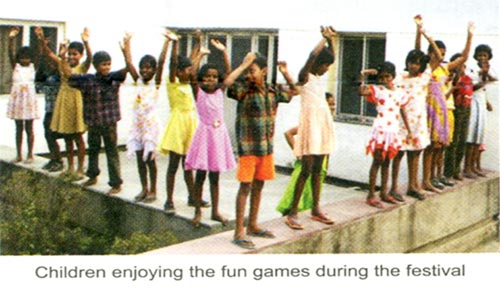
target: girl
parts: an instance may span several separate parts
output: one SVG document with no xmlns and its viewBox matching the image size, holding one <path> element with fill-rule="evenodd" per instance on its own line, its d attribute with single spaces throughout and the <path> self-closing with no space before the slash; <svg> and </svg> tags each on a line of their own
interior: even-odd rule
<svg viewBox="0 0 500 288">
<path fill-rule="evenodd" d="M 406 128 L 408 132 L 407 141 L 413 141 L 412 132 L 409 128 L 404 107 L 408 102 L 408 95 L 401 90 L 395 88 L 392 82 L 395 76 L 395 66 L 389 62 L 385 62 L 377 69 L 369 69 L 361 71 L 360 80 L 362 84 L 360 87 L 360 92 L 361 96 L 365 96 L 369 102 L 376 104 L 377 116 L 373 123 L 370 140 L 366 148 L 366 152 L 372 154 L 374 158 L 370 169 L 369 178 L 369 193 L 366 202 L 368 205 L 379 208 L 384 208 L 383 204 L 375 198 L 375 192 L 376 180 L 379 168 L 382 167 L 381 176 L 381 184 L 380 199 L 385 202 L 393 204 L 397 203 L 395 198 L 387 193 L 387 185 L 390 161 L 396 156 L 402 144 L 402 140 L 399 135 L 399 128 L 400 114 L 402 117 Z M 380 85 L 364 85 L 364 75 L 377 75 Z"/>
<path fill-rule="evenodd" d="M 476 175 L 481 176 L 486 176 L 479 168 L 481 148 L 484 147 L 484 136 L 486 124 L 486 111 L 492 111 L 493 108 L 487 99 L 489 88 L 493 82 L 497 81 L 497 77 L 490 67 L 489 61 L 492 57 L 492 50 L 488 45 L 482 44 L 475 47 L 474 58 L 478 63 L 479 71 L 473 73 L 472 75 L 474 87 L 473 99 L 471 105 L 471 114 L 467 139 L 466 157 L 464 171 L 464 176 L 468 178 L 476 178 Z"/>
<path fill-rule="evenodd" d="M 27 137 L 27 144 L 28 148 L 27 157 L 25 161 L 26 164 L 31 164 L 34 160 L 33 151 L 34 143 L 33 120 L 39 118 L 35 88 L 35 69 L 38 68 L 38 57 L 33 57 L 31 49 L 27 46 L 21 47 L 15 54 L 14 44 L 14 40 L 20 32 L 20 27 L 13 27 L 9 33 L 9 57 L 11 65 L 13 69 L 12 80 L 12 85 L 9 99 L 7 107 L 7 117 L 15 121 L 16 131 L 16 148 L 17 156 L 10 162 L 17 163 L 22 162 L 22 151 L 23 131 L 24 129 Z"/>
<path fill-rule="evenodd" d="M 121 46 L 128 70 L 134 81 L 135 88 L 134 92 L 135 98 L 133 109 L 133 116 L 132 125 L 127 143 L 127 149 L 129 157 L 136 153 L 137 164 L 142 190 L 135 198 L 136 201 L 142 201 L 146 203 L 153 202 L 156 198 L 157 169 L 155 159 L 155 151 L 158 144 L 159 128 L 156 116 L 156 107 L 158 102 L 159 92 L 164 64 L 169 43 L 174 36 L 168 29 L 165 35 L 165 41 L 163 46 L 157 63 L 155 58 L 149 54 L 142 57 L 139 63 L 139 74 L 132 62 L 130 44 L 131 34 L 126 34 Z M 148 168 L 149 170 L 149 183 L 150 185 L 148 189 Z"/>
<path fill-rule="evenodd" d="M 429 87 L 429 95 L 427 104 L 428 118 L 431 140 L 431 144 L 425 149 L 424 154 L 423 189 L 440 193 L 444 188 L 443 184 L 450 185 L 447 181 L 441 181 L 439 175 L 442 171 L 443 161 L 443 147 L 448 145 L 451 142 L 453 133 L 453 116 L 452 109 L 454 109 L 453 98 L 449 92 L 450 76 L 449 71 L 454 69 L 461 65 L 467 60 L 471 44 L 474 27 L 471 22 L 468 26 L 468 33 L 466 43 L 461 57 L 459 57 L 452 62 L 445 64 L 441 62 L 447 49 L 442 41 L 436 41 L 436 45 L 429 45 L 428 49 L 429 63 L 432 75 Z M 417 37 L 424 33 L 421 23 Z M 443 177 L 443 180 L 447 179 Z"/>
<path fill-rule="evenodd" d="M 312 219 L 331 226 L 335 222 L 322 213 L 319 206 L 320 199 L 321 175 L 322 165 L 324 160 L 329 154 L 333 152 L 334 140 L 333 119 L 326 102 L 324 99 L 325 92 L 320 77 L 326 73 L 333 62 L 335 57 L 333 41 L 336 34 L 335 30 L 331 27 L 321 27 L 322 40 L 316 45 L 299 74 L 299 80 L 301 100 L 301 111 L 296 142 L 295 141 L 294 150 L 296 156 L 301 158 L 302 164 L 302 169 L 295 187 L 294 196 L 290 212 L 285 222 L 291 229 L 304 229 L 297 219 L 298 205 L 302 195 L 305 183 L 308 177 L 311 176 L 311 189 L 313 192 L 313 206 L 311 210 Z"/>
<path fill-rule="evenodd" d="M 169 154 L 169 161 L 166 178 L 167 199 L 163 207 L 167 213 L 175 213 L 173 198 L 173 194 L 175 181 L 175 175 L 181 161 L 184 171 L 184 178 L 188 192 L 188 205 L 194 206 L 194 183 L 192 171 L 184 169 L 185 156 L 188 150 L 197 125 L 197 119 L 192 88 L 190 84 L 192 73 L 192 63 L 190 59 L 181 55 L 177 55 L 178 47 L 177 37 L 173 37 L 173 46 L 171 54 L 169 74 L 169 80 L 167 87 L 170 109 L 170 117 L 163 137 L 158 148 L 162 154 Z M 209 203 L 203 202 L 201 205 L 207 207 Z"/>
<path fill-rule="evenodd" d="M 81 93 L 78 89 L 73 88 L 68 85 L 68 79 L 71 74 L 85 74 L 89 69 L 92 62 L 92 52 L 88 42 L 89 38 L 89 31 L 85 27 L 81 35 L 82 42 L 72 42 L 67 46 L 63 44 L 60 58 L 44 44 L 44 50 L 52 61 L 58 66 L 61 84 L 56 100 L 50 129 L 58 133 L 63 134 L 66 145 L 66 149 L 68 165 L 66 173 L 74 176 L 75 180 L 80 180 L 84 178 L 85 146 L 83 134 L 87 129 L 83 118 L 83 101 Z M 75 175 L 74 160 L 74 154 L 73 143 L 76 143 L 78 164 Z M 37 28 L 36 32 L 39 39 L 44 39 L 42 28 Z M 83 57 L 84 49 L 87 56 L 84 62 L 80 63 L 81 58 Z M 69 66 L 71 73 L 67 73 L 67 66 Z M 45 43 L 45 41 L 40 42 Z"/>
<path fill-rule="evenodd" d="M 196 93 L 196 104 L 200 122 L 199 123 L 186 157 L 185 165 L 187 170 L 197 169 L 195 180 L 194 192 L 195 214 L 192 223 L 197 227 L 200 223 L 202 214 L 201 210 L 203 185 L 208 171 L 210 185 L 212 213 L 211 219 L 220 222 L 226 226 L 228 221 L 218 212 L 219 192 L 219 173 L 234 169 L 236 165 L 229 135 L 227 128 L 224 122 L 224 89 L 226 88 L 222 83 L 225 77 L 216 65 L 210 63 L 202 66 L 197 76 L 197 81 L 192 83 L 193 89 Z M 224 64 L 225 68 L 225 75 L 231 72 L 231 68 L 226 48 L 223 44 L 213 38 L 211 43 L 215 48 L 223 53 Z M 203 56 L 209 54 L 208 50 L 203 49 L 197 52 L 193 66 L 193 74 L 196 73 L 199 62 Z"/>
</svg>

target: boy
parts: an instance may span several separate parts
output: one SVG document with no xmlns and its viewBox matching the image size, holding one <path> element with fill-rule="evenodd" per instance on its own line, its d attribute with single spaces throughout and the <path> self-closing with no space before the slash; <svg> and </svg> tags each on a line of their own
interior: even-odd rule
<svg viewBox="0 0 500 288">
<path fill-rule="evenodd" d="M 88 156 L 88 169 L 86 174 L 89 178 L 83 185 L 88 187 L 97 183 L 97 177 L 100 173 L 98 165 L 98 156 L 101 144 L 101 139 L 103 140 L 108 164 L 109 182 L 110 188 L 108 195 L 119 193 L 121 190 L 122 178 L 121 180 L 119 158 L 117 146 L 117 127 L 116 123 L 121 119 L 118 93 L 120 84 L 125 80 L 128 70 L 124 68 L 118 71 L 110 72 L 111 66 L 111 57 L 106 51 L 99 51 L 94 54 L 92 63 L 97 74 L 73 75 L 69 78 L 69 85 L 80 90 L 82 94 L 84 105 L 84 121 L 88 128 L 88 143 L 89 147 Z"/>
<path fill-rule="evenodd" d="M 284 63 L 280 64 L 279 69 L 285 78 L 292 91 L 284 91 L 279 87 L 275 88 L 267 85 L 265 81 L 267 72 L 267 60 L 263 57 L 250 52 L 246 56 L 241 64 L 224 80 L 224 85 L 229 88 L 227 96 L 238 101 L 236 127 L 239 159 L 237 175 L 240 185 L 236 202 L 236 224 L 233 243 L 243 248 L 254 249 L 255 245 L 251 240 L 247 239 L 244 230 L 244 217 L 246 202 L 249 194 L 251 194 L 249 219 L 246 233 L 251 236 L 267 238 L 275 238 L 274 234 L 270 231 L 259 227 L 257 223 L 257 219 L 262 190 L 265 180 L 274 179 L 273 142 L 275 119 L 279 102 L 289 102 L 294 89 L 293 83 Z M 245 70 L 245 85 L 240 83 L 232 85 L 235 81 Z"/>
</svg>

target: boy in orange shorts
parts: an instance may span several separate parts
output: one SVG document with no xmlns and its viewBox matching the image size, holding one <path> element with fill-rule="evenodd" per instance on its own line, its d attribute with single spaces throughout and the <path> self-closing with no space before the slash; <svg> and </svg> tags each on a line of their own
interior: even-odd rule
<svg viewBox="0 0 500 288">
<path fill-rule="evenodd" d="M 236 203 L 236 219 L 233 243 L 243 248 L 254 249 L 256 245 L 246 237 L 246 234 L 256 237 L 271 238 L 275 237 L 272 232 L 258 226 L 257 219 L 262 190 L 265 180 L 274 179 L 273 143 L 275 119 L 279 102 L 290 102 L 292 95 L 296 95 L 293 83 L 284 62 L 279 62 L 279 70 L 286 80 L 290 88 L 286 90 L 279 86 L 271 86 L 266 83 L 267 65 L 267 60 L 263 57 L 250 52 L 246 56 L 243 61 L 224 81 L 224 85 L 229 88 L 227 96 L 238 101 L 236 123 L 236 131 L 239 159 L 237 176 L 240 183 Z M 245 235 L 244 226 L 244 216 L 247 198 L 250 193 L 250 208 L 248 224 Z M 245 77 L 246 83 L 234 83 L 243 72 Z"/>
</svg>

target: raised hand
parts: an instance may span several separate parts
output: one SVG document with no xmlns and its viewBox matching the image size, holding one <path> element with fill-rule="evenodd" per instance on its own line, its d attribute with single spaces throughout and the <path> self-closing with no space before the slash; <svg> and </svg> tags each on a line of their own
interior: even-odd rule
<svg viewBox="0 0 500 288">
<path fill-rule="evenodd" d="M 321 26 L 321 33 L 324 38 L 330 39 L 335 37 L 336 35 L 336 30 L 331 26 L 329 26 L 325 27 Z"/>
<path fill-rule="evenodd" d="M 246 56 L 244 58 L 242 64 L 250 66 L 255 60 L 256 58 L 256 54 L 252 52 L 248 52 Z"/>
<path fill-rule="evenodd" d="M 86 26 L 81 34 L 81 38 L 83 42 L 88 42 L 89 40 L 90 32 L 89 34 L 89 30 Z"/>
<path fill-rule="evenodd" d="M 468 25 L 468 33 L 470 34 L 474 34 L 475 28 L 475 26 L 473 22 L 469 22 Z"/>
<path fill-rule="evenodd" d="M 365 69 L 361 71 L 361 75 L 377 75 L 378 73 L 379 72 L 375 69 Z"/>
<path fill-rule="evenodd" d="M 126 32 L 124 36 L 122 41 L 119 43 L 122 51 L 125 51 L 130 48 L 130 40 L 132 37 L 132 33 Z"/>
<path fill-rule="evenodd" d="M 200 50 L 200 54 L 202 55 L 206 55 L 210 54 L 210 50 L 204 47 L 201 47 Z"/>
<path fill-rule="evenodd" d="M 278 68 L 280 72 L 280 73 L 284 74 L 289 72 L 288 71 L 287 62 L 283 61 L 278 61 L 277 66 L 278 64 Z"/>
<path fill-rule="evenodd" d="M 19 35 L 20 29 L 20 28 L 16 26 L 12 28 L 9 33 L 9 38 L 12 38 L 10 39 L 17 37 L 18 33 Z"/>
<path fill-rule="evenodd" d="M 413 17 L 414 21 L 418 27 L 422 27 L 423 25 L 423 21 L 421 16 L 420 14 Z"/>
<path fill-rule="evenodd" d="M 59 56 L 64 59 L 65 56 L 67 52 L 68 48 L 67 48 L 69 44 L 70 41 L 67 39 L 64 40 L 64 41 L 60 43 L 59 48 Z"/>
<path fill-rule="evenodd" d="M 35 27 L 34 31 L 37 38 L 37 39 L 42 40 L 44 39 L 44 35 L 43 30 L 41 27 L 37 26 L 38 27 Z"/>
<path fill-rule="evenodd" d="M 166 29 L 164 33 L 164 36 L 170 40 L 173 41 L 177 41 L 181 38 L 172 31 L 168 29 Z"/>
<path fill-rule="evenodd" d="M 217 50 L 224 51 L 226 50 L 226 46 L 219 41 L 220 40 L 215 39 L 211 39 L 210 42 L 210 44 L 216 48 Z"/>
</svg>

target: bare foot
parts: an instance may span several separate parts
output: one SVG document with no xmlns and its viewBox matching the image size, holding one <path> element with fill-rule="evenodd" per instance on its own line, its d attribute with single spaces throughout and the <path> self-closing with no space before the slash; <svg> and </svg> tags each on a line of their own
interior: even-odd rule
<svg viewBox="0 0 500 288">
<path fill-rule="evenodd" d="M 436 193 L 440 193 L 443 191 L 435 187 L 430 183 L 425 182 L 422 184 L 422 188 L 425 190 Z"/>
<path fill-rule="evenodd" d="M 13 159 L 9 162 L 12 163 L 18 163 L 22 161 L 22 157 L 17 157 Z"/>
<path fill-rule="evenodd" d="M 143 189 L 139 194 L 134 197 L 134 200 L 137 202 L 139 202 L 145 199 L 148 193 L 149 192 L 145 189 Z"/>
<path fill-rule="evenodd" d="M 193 226 L 198 227 L 200 225 L 201 221 L 201 213 L 196 213 L 194 218 L 192 220 L 192 222 L 191 220 Z"/>
<path fill-rule="evenodd" d="M 227 226 L 228 222 L 228 219 L 217 213 L 212 215 L 211 219 L 215 221 L 221 222 L 223 226 Z"/>
</svg>

